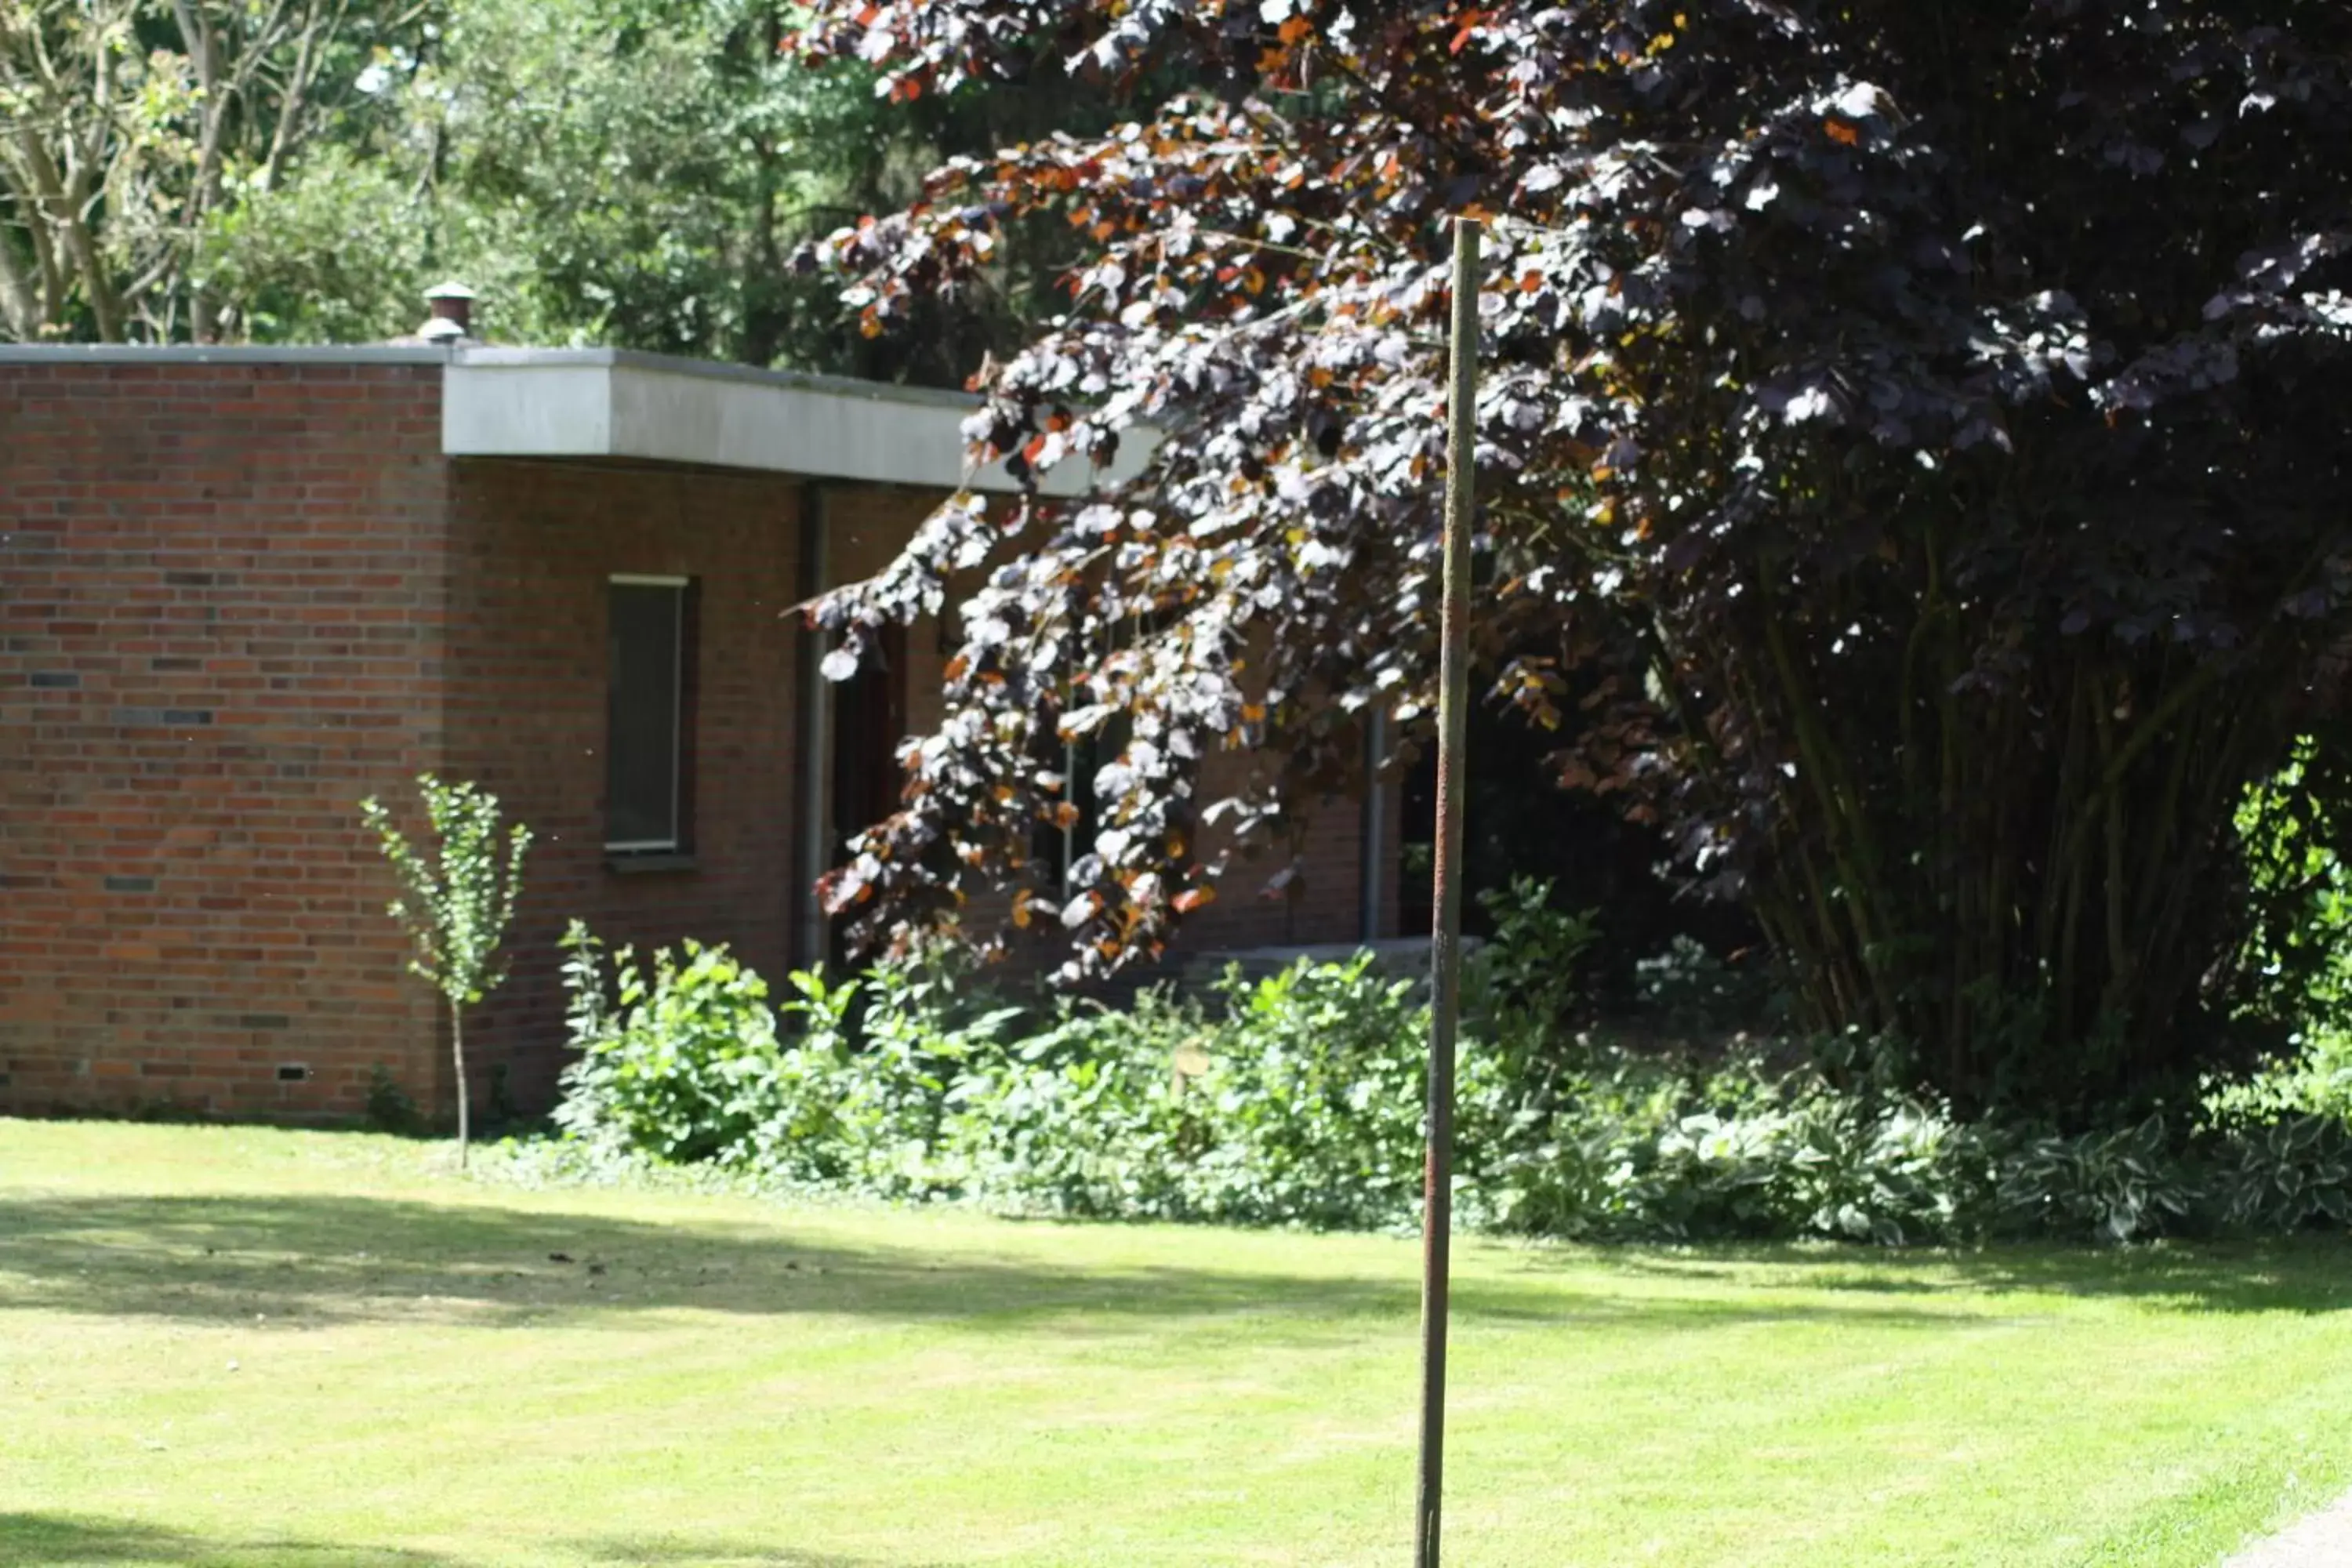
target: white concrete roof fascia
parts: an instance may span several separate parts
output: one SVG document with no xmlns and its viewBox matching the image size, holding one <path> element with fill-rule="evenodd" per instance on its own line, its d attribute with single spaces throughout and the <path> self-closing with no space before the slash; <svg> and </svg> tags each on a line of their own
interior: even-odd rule
<svg viewBox="0 0 2352 1568">
<path fill-rule="evenodd" d="M 1018 489 L 1001 464 L 968 470 L 961 425 L 981 402 L 955 394 L 607 350 L 470 349 L 458 351 L 445 382 L 443 449 L 460 457 L 618 457 L 942 489 Z M 1136 433 L 1108 476 L 1088 475 L 1075 462 L 1049 473 L 1043 487 L 1048 495 L 1080 495 L 1095 482 L 1125 479 L 1139 469 L 1151 445 L 1148 433 Z"/>
<path fill-rule="evenodd" d="M 457 362 L 470 366 L 511 368 L 566 364 L 604 366 L 667 372 L 711 380 L 836 391 L 847 395 L 886 401 L 928 404 L 969 409 L 978 406 L 981 399 L 967 393 L 800 372 L 769 369 L 724 362 L 612 348 L 560 348 L 467 344 L 457 349 Z"/>
<path fill-rule="evenodd" d="M 449 456 L 606 457 L 614 455 L 612 374 L 609 365 L 577 361 L 537 363 L 528 366 L 479 367 L 454 362 L 444 378 L 442 448 Z"/>
<path fill-rule="evenodd" d="M 151 364 L 444 365 L 443 451 L 457 457 L 619 457 L 943 489 L 970 488 L 1009 494 L 1020 489 L 999 464 L 968 471 L 961 426 L 982 400 L 965 394 L 612 349 L 565 349 L 396 343 L 367 345 L 0 344 L 0 364 L 147 363 Z M 1150 427 L 1125 431 L 1118 460 L 1098 474 L 1075 459 L 1058 466 L 1043 481 L 1045 493 L 1064 498 L 1134 477 L 1157 442 Z"/>
</svg>

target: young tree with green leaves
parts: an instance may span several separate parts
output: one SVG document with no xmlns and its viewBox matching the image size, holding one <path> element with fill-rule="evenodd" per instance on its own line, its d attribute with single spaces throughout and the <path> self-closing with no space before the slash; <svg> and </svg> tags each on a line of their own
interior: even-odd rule
<svg viewBox="0 0 2352 1568">
<path fill-rule="evenodd" d="M 437 848 L 429 858 L 409 841 L 377 798 L 361 802 L 362 817 L 377 837 L 404 891 L 388 906 L 388 912 L 408 931 L 417 949 L 410 969 L 439 990 L 448 1004 L 458 1101 L 459 1165 L 465 1167 L 469 1140 L 469 1100 L 462 1027 L 464 1010 L 500 984 L 507 971 L 497 951 L 512 917 L 531 832 L 519 822 L 506 831 L 504 861 L 499 858 L 500 812 L 498 797 L 468 783 L 445 784 L 427 772 L 416 779 Z"/>
</svg>

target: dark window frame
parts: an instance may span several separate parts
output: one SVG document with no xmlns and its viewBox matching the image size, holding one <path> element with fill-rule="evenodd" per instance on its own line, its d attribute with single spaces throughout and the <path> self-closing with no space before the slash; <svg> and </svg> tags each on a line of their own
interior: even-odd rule
<svg viewBox="0 0 2352 1568">
<path fill-rule="evenodd" d="M 693 576 L 614 572 L 604 580 L 608 625 L 607 655 L 606 767 L 603 838 L 604 853 L 618 861 L 688 856 L 692 853 L 694 816 L 695 697 L 698 626 L 698 583 Z M 671 646 L 669 833 L 666 836 L 620 837 L 614 827 L 620 728 L 616 715 L 622 678 L 608 631 L 617 595 L 623 590 L 666 590 L 674 599 Z"/>
</svg>

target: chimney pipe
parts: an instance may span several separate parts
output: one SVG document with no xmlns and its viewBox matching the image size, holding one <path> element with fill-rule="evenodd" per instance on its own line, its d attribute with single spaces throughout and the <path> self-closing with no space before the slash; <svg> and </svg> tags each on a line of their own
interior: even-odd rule
<svg viewBox="0 0 2352 1568">
<path fill-rule="evenodd" d="M 461 282 L 445 281 L 427 290 L 425 295 L 431 313 L 417 331 L 420 337 L 430 342 L 442 342 L 469 338 L 472 304 L 476 297 L 475 291 Z"/>
</svg>

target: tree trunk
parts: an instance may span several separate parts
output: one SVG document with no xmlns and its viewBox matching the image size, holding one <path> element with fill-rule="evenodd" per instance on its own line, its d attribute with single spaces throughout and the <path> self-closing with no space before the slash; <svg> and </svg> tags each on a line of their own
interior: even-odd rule
<svg viewBox="0 0 2352 1568">
<path fill-rule="evenodd" d="M 461 1171 L 467 1168 L 469 1144 L 469 1094 L 462 1031 L 462 1008 L 454 1000 L 451 1004 L 453 1052 L 457 1099 L 458 1119 L 457 1131 L 459 1164 Z"/>
<path fill-rule="evenodd" d="M 41 292 L 32 268 L 5 239 L 0 239 L 0 330 L 11 339 L 23 342 L 36 342 L 44 321 Z"/>
</svg>

